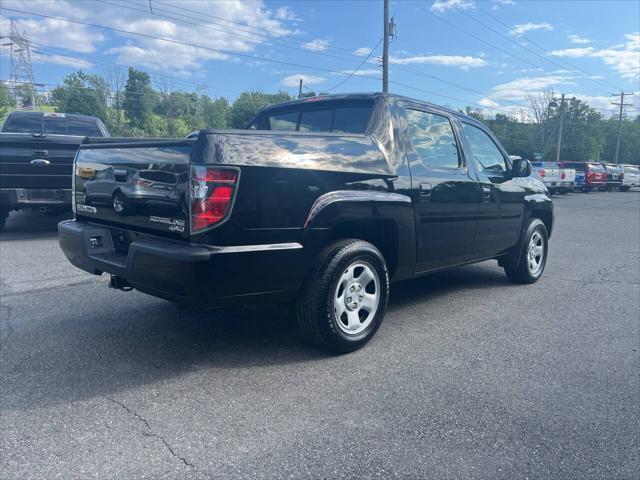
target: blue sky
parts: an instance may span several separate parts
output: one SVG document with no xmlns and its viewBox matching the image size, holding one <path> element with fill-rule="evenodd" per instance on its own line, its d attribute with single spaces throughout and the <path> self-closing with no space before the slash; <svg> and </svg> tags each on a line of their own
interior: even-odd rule
<svg viewBox="0 0 640 480">
<path fill-rule="evenodd" d="M 308 89 L 333 93 L 381 90 L 380 71 L 377 58 L 382 52 L 381 44 L 366 58 L 382 38 L 382 0 L 262 1 L 186 0 L 151 0 L 152 14 L 148 0 L 2 0 L 1 34 L 7 35 L 11 17 L 32 41 L 35 80 L 49 89 L 77 69 L 113 77 L 130 65 L 149 72 L 155 84 L 234 99 L 244 89 L 271 92 L 282 89 L 295 95 L 300 77 Z M 640 8 L 637 1 L 465 0 L 391 1 L 391 12 L 397 26 L 397 36 L 391 43 L 390 91 L 458 108 L 470 105 L 488 111 L 522 116 L 527 94 L 549 89 L 584 99 L 603 112 L 611 114 L 610 95 L 622 89 L 636 93 L 628 113 L 636 116 L 640 107 Z M 8 46 L 2 47 L 0 79 L 9 78 Z M 21 10 L 57 18 L 45 18 L 5 9 Z M 116 28 L 118 32 L 85 24 Z M 347 76 L 361 65 L 357 73 L 347 80 Z M 68 23 L 63 18 L 82 23 Z"/>
</svg>

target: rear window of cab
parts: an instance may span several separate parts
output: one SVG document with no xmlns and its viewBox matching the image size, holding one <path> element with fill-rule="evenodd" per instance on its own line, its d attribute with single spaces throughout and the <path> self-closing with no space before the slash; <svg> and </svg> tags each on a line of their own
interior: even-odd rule
<svg viewBox="0 0 640 480">
<path fill-rule="evenodd" d="M 366 130 L 373 107 L 373 102 L 368 103 L 313 105 L 313 108 L 305 104 L 296 105 L 292 108 L 277 110 L 267 110 L 263 112 L 249 125 L 249 129 L 280 131 L 321 132 L 352 134 L 362 134 Z"/>
</svg>

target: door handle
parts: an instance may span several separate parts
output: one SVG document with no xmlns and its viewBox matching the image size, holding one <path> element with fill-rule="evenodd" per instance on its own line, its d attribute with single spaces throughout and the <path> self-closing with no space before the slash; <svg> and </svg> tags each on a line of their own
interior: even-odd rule
<svg viewBox="0 0 640 480">
<path fill-rule="evenodd" d="M 33 153 L 34 156 L 48 156 L 48 150 L 34 150 Z"/>
<path fill-rule="evenodd" d="M 45 166 L 50 165 L 50 161 L 45 159 L 37 158 L 39 159 L 34 159 L 29 162 L 33 165 L 40 166 Z"/>
<path fill-rule="evenodd" d="M 430 195 L 432 191 L 432 185 L 429 183 L 420 183 L 420 187 L 421 193 L 426 195 Z"/>
</svg>

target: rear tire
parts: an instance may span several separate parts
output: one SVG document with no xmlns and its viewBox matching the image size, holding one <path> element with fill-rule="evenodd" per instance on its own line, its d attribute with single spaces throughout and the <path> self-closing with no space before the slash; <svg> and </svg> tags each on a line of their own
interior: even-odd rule
<svg viewBox="0 0 640 480">
<path fill-rule="evenodd" d="M 544 271 L 548 255 L 548 233 L 545 225 L 539 218 L 532 218 L 529 222 L 520 243 L 519 250 L 511 253 L 513 257 L 505 262 L 504 268 L 507 278 L 513 282 L 523 284 L 529 284 L 534 283 L 540 279 Z"/>
<path fill-rule="evenodd" d="M 297 301 L 295 307 L 299 330 L 305 340 L 327 350 L 337 353 L 347 353 L 361 348 L 374 336 L 381 324 L 385 314 L 389 295 L 389 275 L 386 263 L 380 251 L 373 245 L 365 241 L 354 239 L 344 239 L 331 244 L 320 253 Z"/>
</svg>

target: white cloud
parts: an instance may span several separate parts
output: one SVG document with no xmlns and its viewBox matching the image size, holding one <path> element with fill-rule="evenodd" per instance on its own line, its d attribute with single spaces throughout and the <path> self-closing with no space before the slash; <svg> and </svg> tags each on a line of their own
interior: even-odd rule
<svg viewBox="0 0 640 480">
<path fill-rule="evenodd" d="M 66 49 L 74 52 L 85 53 L 90 53 L 96 50 L 96 44 L 101 43 L 104 39 L 103 35 L 93 31 L 83 25 L 69 23 L 61 20 L 45 18 L 46 19 L 22 18 L 16 19 L 16 26 L 20 32 L 26 31 L 30 40 L 36 45 L 40 45 Z M 0 18 L 0 30 L 4 34 L 8 34 L 10 30 L 10 19 L 4 16 Z"/>
<path fill-rule="evenodd" d="M 578 36 L 580 35 L 571 34 L 569 37 L 570 42 L 574 44 L 586 44 L 591 43 L 591 40 L 590 40 L 586 38 Z"/>
<path fill-rule="evenodd" d="M 554 50 L 549 53 L 552 55 L 558 57 L 575 58 L 579 58 L 589 56 L 596 50 L 592 47 L 582 47 L 580 48 L 573 48 L 558 50 Z"/>
<path fill-rule="evenodd" d="M 506 110 L 514 106 L 509 104 L 503 105 L 503 101 L 523 103 L 528 94 L 534 94 L 548 88 L 557 87 L 563 85 L 571 85 L 575 83 L 570 76 L 562 75 L 547 75 L 549 76 L 529 77 L 523 77 L 504 83 L 497 85 L 490 89 L 486 96 L 478 102 L 482 105 L 493 109 L 500 108 Z"/>
<path fill-rule="evenodd" d="M 120 29 L 233 52 L 246 53 L 254 51 L 260 45 L 269 40 L 263 36 L 257 36 L 242 32 L 230 25 L 225 28 L 217 24 L 208 24 L 209 15 L 223 18 L 247 27 L 268 32 L 268 37 L 276 38 L 297 32 L 290 24 L 301 20 L 288 7 L 269 9 L 263 0 L 250 1 L 232 0 L 222 2 L 211 0 L 181 0 L 180 7 L 190 15 L 203 14 L 199 21 L 204 27 L 196 26 L 145 14 L 135 9 L 116 8 L 106 3 L 39 0 L 30 0 L 26 9 L 24 0 L 2 0 L 2 4 L 8 8 L 25 9 L 47 15 L 54 15 Z M 213 60 L 237 61 L 237 57 L 209 50 L 164 41 L 117 33 L 109 33 L 109 48 L 104 47 L 107 36 L 104 32 L 81 25 L 53 19 L 27 18 L 15 13 L 21 30 L 27 29 L 31 40 L 39 46 L 61 48 L 71 52 L 92 53 L 100 46 L 108 53 L 115 56 L 115 62 L 122 65 L 132 65 L 161 72 L 171 72 L 186 76 L 202 73 L 204 63 Z M 8 17 L 2 16 L 2 31 L 8 31 Z"/>
<path fill-rule="evenodd" d="M 558 57 L 575 58 L 589 57 L 601 59 L 604 64 L 610 66 L 619 73 L 622 78 L 637 79 L 640 77 L 640 33 L 633 33 L 629 34 L 625 34 L 625 43 L 604 49 L 597 49 L 593 47 L 575 48 L 551 51 L 551 55 Z"/>
<path fill-rule="evenodd" d="M 354 55 L 363 57 L 369 55 L 372 49 L 371 47 L 360 47 L 353 52 Z"/>
<path fill-rule="evenodd" d="M 498 10 L 500 7 L 505 6 L 510 6 L 515 5 L 515 4 L 514 0 L 493 0 L 492 3 L 492 10 Z"/>
<path fill-rule="evenodd" d="M 472 0 L 435 0 L 429 10 L 436 13 L 443 13 L 449 10 L 470 10 L 475 8 L 475 2 Z"/>
<path fill-rule="evenodd" d="M 483 58 L 470 56 L 440 55 L 418 55 L 420 56 L 400 57 L 390 57 L 390 63 L 393 64 L 405 65 L 412 64 L 427 64 L 458 67 L 464 70 L 486 66 L 488 63 Z"/>
<path fill-rule="evenodd" d="M 72 68 L 85 70 L 91 68 L 95 65 L 87 60 L 70 56 L 54 54 L 45 54 L 38 52 L 32 52 L 31 58 L 34 63 L 53 64 L 72 67 Z"/>
<path fill-rule="evenodd" d="M 304 43 L 301 46 L 302 48 L 313 51 L 324 51 L 328 49 L 330 42 L 324 39 L 314 39 L 314 40 Z"/>
<path fill-rule="evenodd" d="M 293 74 L 295 75 L 290 75 L 282 79 L 280 83 L 282 86 L 291 88 L 299 86 L 300 79 L 304 80 L 303 81 L 303 85 L 312 85 L 321 84 L 325 82 L 327 78 L 320 76 L 305 74 Z"/>
<path fill-rule="evenodd" d="M 289 9 L 289 7 L 286 6 L 276 9 L 275 14 L 275 19 L 282 20 L 298 22 L 302 19 Z"/>
<path fill-rule="evenodd" d="M 520 36 L 530 31 L 543 30 L 553 30 L 554 27 L 550 24 L 546 22 L 538 23 L 534 23 L 528 22 L 530 23 L 520 24 L 514 25 L 513 29 L 511 30 L 511 34 Z"/>
<path fill-rule="evenodd" d="M 486 107 L 493 108 L 497 108 L 501 105 L 499 103 L 485 97 L 478 101 L 479 104 Z"/>
</svg>

